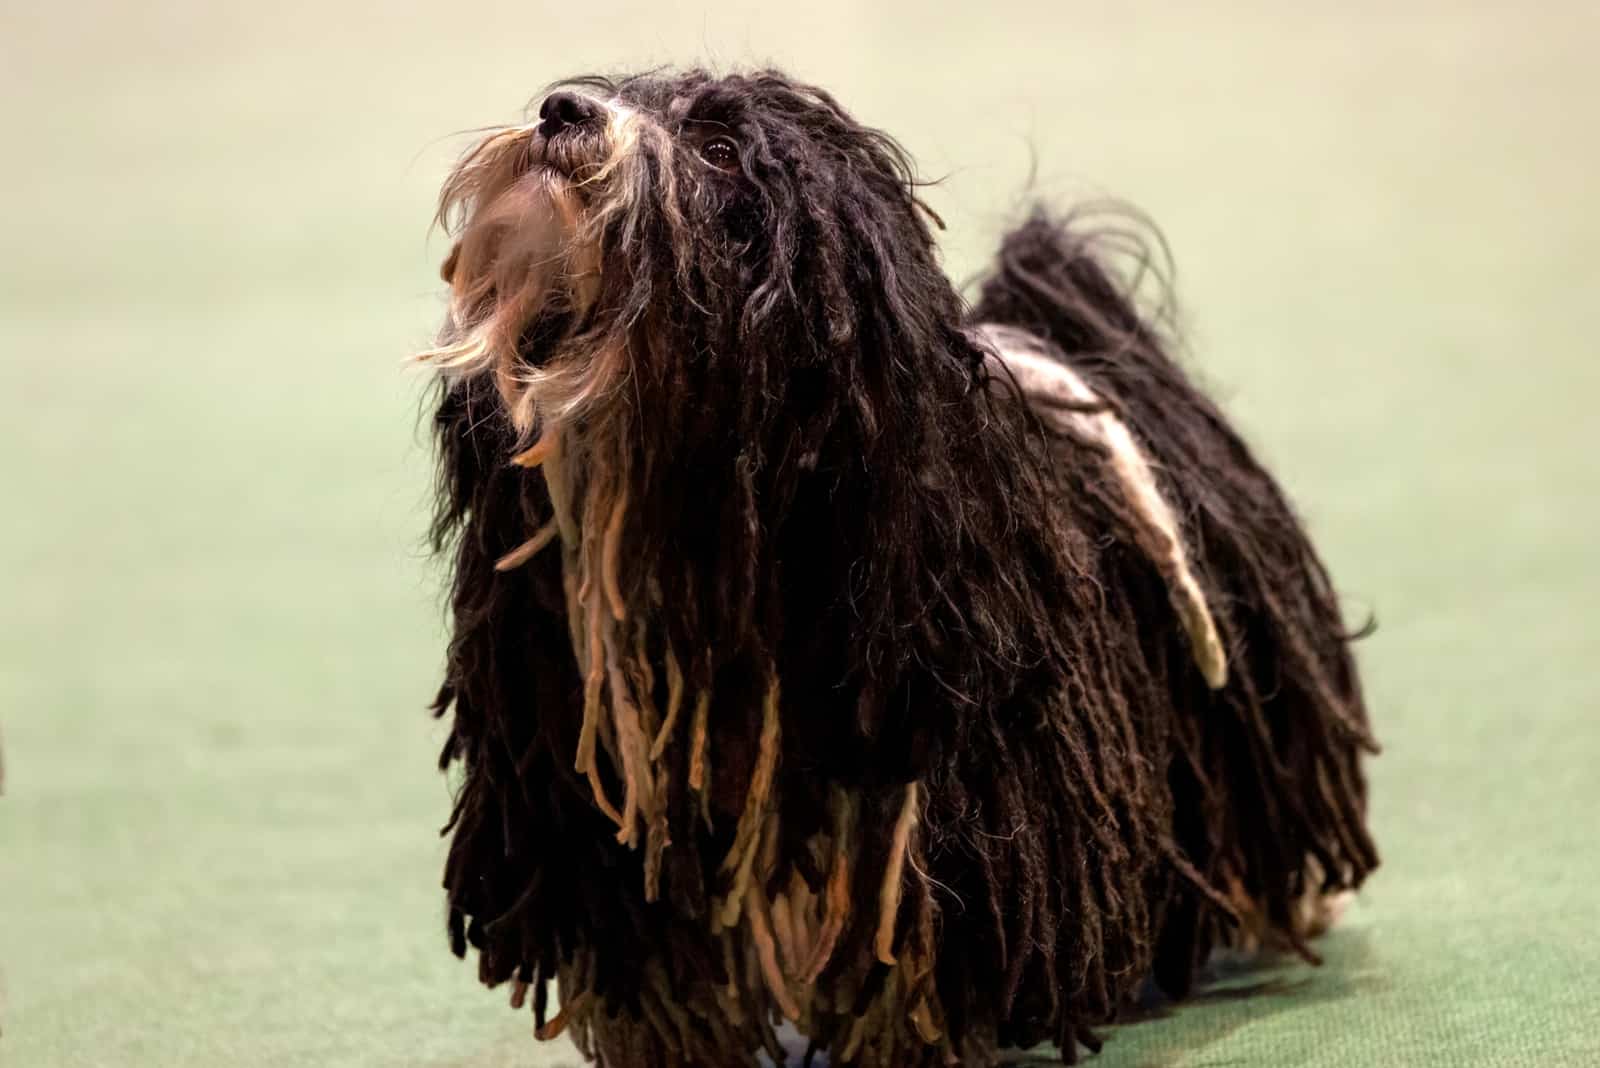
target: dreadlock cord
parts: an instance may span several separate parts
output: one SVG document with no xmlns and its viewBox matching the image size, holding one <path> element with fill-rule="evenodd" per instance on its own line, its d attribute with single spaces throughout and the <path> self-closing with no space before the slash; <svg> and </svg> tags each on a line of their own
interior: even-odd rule
<svg viewBox="0 0 1600 1068">
<path fill-rule="evenodd" d="M 538 467 L 549 459 L 556 446 L 556 433 L 548 430 L 533 446 L 526 450 L 512 456 L 510 462 L 516 466 L 530 469 Z"/>
<path fill-rule="evenodd" d="M 879 895 L 880 910 L 875 942 L 875 949 L 879 961 L 892 966 L 897 962 L 893 952 L 895 925 L 902 894 L 902 874 L 912 832 L 917 820 L 918 783 L 913 781 L 907 784 L 901 810 L 895 825 L 888 861 Z"/>
<path fill-rule="evenodd" d="M 645 736 L 640 726 L 640 715 L 626 682 L 616 650 L 614 629 L 606 627 L 606 648 L 607 670 L 611 692 L 611 709 L 625 784 L 624 806 L 617 840 L 631 847 L 637 843 L 637 818 L 641 808 L 648 812 L 653 809 L 653 786 L 648 767 Z"/>
<path fill-rule="evenodd" d="M 779 966 L 773 933 L 769 921 L 767 901 L 759 885 L 752 883 L 746 890 L 745 912 L 749 920 L 749 929 L 754 942 L 764 982 L 781 1012 L 788 1020 L 799 1020 L 800 1011 Z"/>
<path fill-rule="evenodd" d="M 601 695 L 605 674 L 602 629 L 602 611 L 598 598 L 591 593 L 588 608 L 588 633 L 585 650 L 588 666 L 584 690 L 584 708 L 575 764 L 575 769 L 587 775 L 595 801 L 604 813 L 622 828 L 627 826 L 622 815 L 609 800 L 599 775 L 595 753 L 596 736 L 600 717 Z"/>
<path fill-rule="evenodd" d="M 521 566 L 552 542 L 559 533 L 559 524 L 553 519 L 537 531 L 534 536 L 501 557 L 494 563 L 494 569 L 498 572 L 506 572 Z"/>
<path fill-rule="evenodd" d="M 651 747 L 650 756 L 651 761 L 659 761 L 670 739 L 680 714 L 684 689 L 684 678 L 676 655 L 669 644 L 665 653 L 665 669 L 668 687 L 667 706 L 664 719 Z"/>
<path fill-rule="evenodd" d="M 778 756 L 777 750 L 779 737 L 778 686 L 775 679 L 769 686 L 763 705 L 763 716 L 757 761 L 749 785 L 745 807 L 738 822 L 734 843 L 721 865 L 721 871 L 725 874 L 736 869 L 746 852 L 754 853 L 757 835 L 764 822 L 766 805 Z"/>
<path fill-rule="evenodd" d="M 610 607 L 613 618 L 619 622 L 626 618 L 626 607 L 620 589 L 618 574 L 618 560 L 622 530 L 628 499 L 628 491 L 625 484 L 617 495 L 604 535 L 601 563 L 601 579 Z"/>
</svg>

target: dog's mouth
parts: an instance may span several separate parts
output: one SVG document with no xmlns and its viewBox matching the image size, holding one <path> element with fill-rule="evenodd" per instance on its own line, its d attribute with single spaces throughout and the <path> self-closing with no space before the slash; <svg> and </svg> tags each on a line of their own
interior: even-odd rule
<svg viewBox="0 0 1600 1068">
<path fill-rule="evenodd" d="M 549 136 L 536 129 L 530 136 L 527 156 L 530 170 L 541 171 L 549 176 L 580 185 L 600 172 L 607 158 L 609 149 L 604 134 L 583 129 L 568 129 Z"/>
</svg>

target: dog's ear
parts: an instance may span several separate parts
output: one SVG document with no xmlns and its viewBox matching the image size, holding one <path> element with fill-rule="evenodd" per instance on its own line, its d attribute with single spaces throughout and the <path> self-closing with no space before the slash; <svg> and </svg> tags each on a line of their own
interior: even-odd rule
<svg viewBox="0 0 1600 1068">
<path fill-rule="evenodd" d="M 453 279 L 459 260 L 461 252 L 461 242 L 457 241 L 453 244 L 449 253 L 441 265 L 440 270 L 441 279 L 448 285 L 453 284 Z"/>
</svg>

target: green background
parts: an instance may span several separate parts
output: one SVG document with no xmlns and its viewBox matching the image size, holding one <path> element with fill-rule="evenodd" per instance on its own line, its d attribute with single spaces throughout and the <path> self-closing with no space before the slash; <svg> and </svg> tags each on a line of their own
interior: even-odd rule
<svg viewBox="0 0 1600 1068">
<path fill-rule="evenodd" d="M 429 469 L 417 422 L 421 378 L 401 365 L 439 318 L 441 240 L 426 233 L 433 193 L 466 128 L 506 120 L 553 77 L 674 61 L 777 62 L 834 90 L 861 118 L 892 130 L 942 184 L 928 197 L 950 222 L 946 263 L 958 278 L 974 270 L 1033 189 L 1058 203 L 1109 192 L 1148 209 L 1174 245 L 1195 364 L 1290 485 L 1356 617 L 1375 609 L 1382 629 L 1360 652 L 1386 754 L 1373 765 L 1374 819 L 1387 863 L 1326 949 L 1330 964 L 1239 978 L 1257 997 L 1215 993 L 1162 1019 L 1118 1030 L 1098 1064 L 1110 1068 L 1246 1065 L 1600 1065 L 1600 783 L 1596 403 L 1600 377 L 1600 7 L 1580 3 L 1212 5 L 805 3 L 788 9 L 653 3 L 0 3 L 0 597 L 0 723 L 8 774 L 0 826 L 0 1065 L 518 1065 L 570 1063 L 445 952 L 438 881 L 448 786 L 431 765 L 442 732 L 422 711 L 441 660 L 439 578 L 420 547 Z"/>
</svg>

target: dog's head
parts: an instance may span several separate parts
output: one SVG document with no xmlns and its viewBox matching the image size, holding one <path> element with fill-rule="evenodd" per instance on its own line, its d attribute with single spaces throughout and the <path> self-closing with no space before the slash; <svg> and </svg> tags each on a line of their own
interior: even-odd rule
<svg viewBox="0 0 1600 1068">
<path fill-rule="evenodd" d="M 461 374 L 491 373 L 518 432 L 570 423 L 632 390 L 712 374 L 729 360 L 758 392 L 784 388 L 776 360 L 791 368 L 854 362 L 867 344 L 879 353 L 898 347 L 888 336 L 957 315 L 955 296 L 939 270 L 908 160 L 891 139 L 854 121 L 827 93 L 771 73 L 720 78 L 693 73 L 565 82 L 544 97 L 532 122 L 488 133 L 460 162 L 444 187 L 439 217 L 457 238 L 442 271 L 452 290 L 450 324 L 430 359 Z"/>
</svg>

